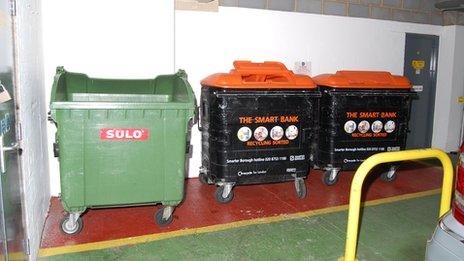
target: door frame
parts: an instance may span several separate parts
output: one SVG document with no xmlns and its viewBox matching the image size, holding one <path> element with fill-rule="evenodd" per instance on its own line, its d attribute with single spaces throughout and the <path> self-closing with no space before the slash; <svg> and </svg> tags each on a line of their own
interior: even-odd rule
<svg viewBox="0 0 464 261">
<path fill-rule="evenodd" d="M 29 259 L 30 255 L 30 249 L 29 234 L 27 228 L 25 194 L 24 190 L 25 186 L 23 171 L 23 164 L 21 155 L 23 146 L 22 143 L 22 126 L 20 117 L 20 113 L 21 106 L 19 106 L 20 102 L 20 94 L 21 92 L 19 82 L 20 82 L 18 68 L 18 63 L 17 44 L 18 40 L 17 25 L 16 18 L 17 20 L 17 7 L 16 0 L 5 0 L 9 2 L 10 7 L 10 11 L 9 15 L 11 20 L 12 44 L 13 50 L 12 56 L 13 60 L 13 66 L 12 70 L 13 76 L 14 93 L 15 119 L 15 132 L 16 141 L 19 147 L 17 152 L 18 174 L 20 189 L 21 211 L 21 220 L 23 237 L 22 240 L 22 249 L 26 259 Z"/>
</svg>

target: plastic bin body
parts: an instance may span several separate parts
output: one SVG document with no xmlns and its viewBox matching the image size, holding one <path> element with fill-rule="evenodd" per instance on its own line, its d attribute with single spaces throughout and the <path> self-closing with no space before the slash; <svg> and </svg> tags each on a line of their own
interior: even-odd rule
<svg viewBox="0 0 464 261">
<path fill-rule="evenodd" d="M 245 90 L 230 89 L 226 90 L 204 86 L 202 90 L 202 105 L 205 109 L 202 116 L 203 140 L 203 166 L 207 168 L 210 177 L 215 181 L 233 182 L 237 184 L 246 184 L 276 182 L 292 180 L 296 177 L 306 177 L 308 173 L 311 141 L 315 132 L 315 112 L 317 108 L 317 96 L 313 91 L 269 90 Z M 292 125 L 298 128 L 299 134 L 295 139 L 289 140 L 285 136 L 279 140 L 274 140 L 269 136 L 261 142 L 253 138 L 245 142 L 238 139 L 237 134 L 242 127 L 247 127 L 253 131 L 260 127 L 265 127 L 270 134 L 273 127 L 280 126 L 284 131 Z"/>
<path fill-rule="evenodd" d="M 411 101 L 415 94 L 410 89 L 411 85 L 406 78 L 392 75 L 385 72 L 367 72 L 341 71 L 334 75 L 321 75 L 314 78 L 315 82 L 319 85 L 322 94 L 320 106 L 320 131 L 318 137 L 315 165 L 323 169 L 329 169 L 333 168 L 345 170 L 354 170 L 367 158 L 376 153 L 388 151 L 396 151 L 405 149 L 407 135 Z"/>
<path fill-rule="evenodd" d="M 309 170 L 310 149 L 315 132 L 318 107 L 319 92 L 315 91 L 315 85 L 309 77 L 295 75 L 286 69 L 284 65 L 279 63 L 266 62 L 260 64 L 238 61 L 234 63 L 235 69 L 228 74 L 215 74 L 202 81 L 202 89 L 200 110 L 202 135 L 202 166 L 208 177 L 212 182 L 217 184 L 221 183 L 248 184 L 280 182 L 306 177 Z M 293 137 L 291 130 L 288 137 L 285 132 L 289 128 L 295 129 L 299 130 L 297 136 Z M 267 129 L 267 135 L 255 137 L 255 133 Z M 249 138 L 240 130 L 248 130 Z"/>
<path fill-rule="evenodd" d="M 151 80 L 110 80 L 89 78 L 83 74 L 70 73 L 59 68 L 55 77 L 51 100 L 51 116 L 57 125 L 56 141 L 59 149 L 59 154 L 61 185 L 61 200 L 65 210 L 69 212 L 80 212 L 90 207 L 98 207 L 161 203 L 165 205 L 176 205 L 183 200 L 187 137 L 190 121 L 194 118 L 195 108 L 195 97 L 183 73 L 160 76 Z"/>
</svg>

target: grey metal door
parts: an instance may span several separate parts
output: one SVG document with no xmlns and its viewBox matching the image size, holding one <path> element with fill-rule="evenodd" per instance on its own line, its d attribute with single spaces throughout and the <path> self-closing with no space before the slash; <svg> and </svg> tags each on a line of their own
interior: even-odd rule
<svg viewBox="0 0 464 261">
<path fill-rule="evenodd" d="M 432 139 L 436 84 L 438 55 L 438 45 L 439 37 L 431 35 L 411 34 L 407 33 L 406 38 L 404 64 L 404 74 L 412 83 L 414 88 L 418 94 L 417 98 L 413 100 L 409 125 L 410 132 L 407 139 L 407 143 L 406 147 L 409 149 L 418 148 L 427 148 L 431 146 Z"/>
<path fill-rule="evenodd" d="M 22 208 L 22 199 L 20 170 L 16 130 L 15 132 L 16 120 L 14 74 L 14 29 L 11 8 L 11 2 L 8 0 L 0 0 L 0 239 L 1 243 L 0 249 L 3 259 L 26 259 L 25 248 Z"/>
</svg>

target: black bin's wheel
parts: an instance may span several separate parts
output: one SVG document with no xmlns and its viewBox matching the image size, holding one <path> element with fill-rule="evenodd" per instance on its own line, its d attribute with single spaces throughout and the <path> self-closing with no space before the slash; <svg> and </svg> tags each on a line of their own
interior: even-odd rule
<svg viewBox="0 0 464 261">
<path fill-rule="evenodd" d="M 395 180 L 397 176 L 396 171 L 398 167 L 396 166 L 390 166 L 386 171 L 382 172 L 381 177 L 382 180 L 386 182 L 391 182 Z"/>
<path fill-rule="evenodd" d="M 158 225 L 162 227 L 171 224 L 173 220 L 173 218 L 172 214 L 170 215 L 168 219 L 163 218 L 164 207 L 156 211 L 155 216 L 155 220 Z"/>
<path fill-rule="evenodd" d="M 209 184 L 207 175 L 205 173 L 201 172 L 199 174 L 199 181 L 203 184 Z"/>
<path fill-rule="evenodd" d="M 323 179 L 322 179 L 324 184 L 328 186 L 331 186 L 337 183 L 338 182 L 339 174 L 337 170 L 326 170 L 323 175 Z"/>
<path fill-rule="evenodd" d="M 80 216 L 77 220 L 77 221 L 74 226 L 72 226 L 68 215 L 67 217 L 63 218 L 60 225 L 61 231 L 67 235 L 74 235 L 78 234 L 82 231 L 83 227 L 83 222 Z"/>
<path fill-rule="evenodd" d="M 298 179 L 295 181 L 296 195 L 299 199 L 304 199 L 307 195 L 307 190 L 306 185 L 304 179 Z"/>
<path fill-rule="evenodd" d="M 231 202 L 234 196 L 233 190 L 232 189 L 227 197 L 223 197 L 224 186 L 218 186 L 215 192 L 215 197 L 216 201 L 222 204 L 225 204 Z"/>
</svg>

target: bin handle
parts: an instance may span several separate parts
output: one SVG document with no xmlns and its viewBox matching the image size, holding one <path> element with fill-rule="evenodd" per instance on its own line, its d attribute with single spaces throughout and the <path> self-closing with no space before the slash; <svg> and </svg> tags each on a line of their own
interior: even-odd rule
<svg viewBox="0 0 464 261">
<path fill-rule="evenodd" d="M 243 84 L 252 83 L 269 83 L 290 84 L 294 84 L 295 82 L 294 76 L 293 72 L 288 70 L 285 65 L 279 62 L 274 62 L 254 63 L 250 61 L 234 61 L 234 67 L 235 69 L 230 72 L 234 74 L 238 74 L 241 78 Z"/>
<path fill-rule="evenodd" d="M 199 118 L 203 116 L 199 115 L 202 113 L 201 105 L 196 107 L 196 119 L 197 127 L 200 132 L 203 131 L 203 128 L 201 124 L 201 118 Z"/>
<path fill-rule="evenodd" d="M 49 121 L 55 125 L 56 126 L 57 126 L 57 122 L 55 121 L 51 115 L 51 111 L 48 111 L 47 113 L 47 117 L 48 121 Z"/>
</svg>

